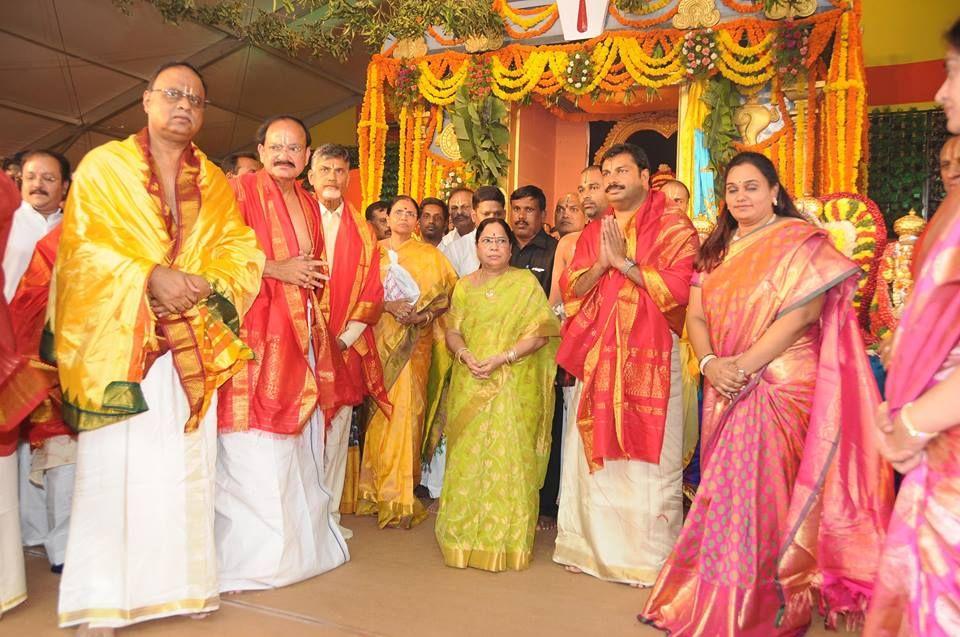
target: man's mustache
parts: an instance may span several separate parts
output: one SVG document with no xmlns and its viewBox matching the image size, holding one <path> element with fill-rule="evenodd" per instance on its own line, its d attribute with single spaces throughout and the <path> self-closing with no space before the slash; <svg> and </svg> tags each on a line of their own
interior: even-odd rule
<svg viewBox="0 0 960 637">
<path fill-rule="evenodd" d="M 41 194 L 48 197 L 49 193 L 48 192 L 42 189 L 34 189 L 30 191 L 31 196 L 32 195 L 37 194 Z"/>
<path fill-rule="evenodd" d="M 609 193 L 610 192 L 614 190 L 622 190 L 625 188 L 621 185 L 617 184 L 611 184 L 605 188 L 605 192 Z"/>
<path fill-rule="evenodd" d="M 273 166 L 288 166 L 292 168 L 295 167 L 293 163 L 285 160 L 278 160 L 274 161 Z"/>
</svg>

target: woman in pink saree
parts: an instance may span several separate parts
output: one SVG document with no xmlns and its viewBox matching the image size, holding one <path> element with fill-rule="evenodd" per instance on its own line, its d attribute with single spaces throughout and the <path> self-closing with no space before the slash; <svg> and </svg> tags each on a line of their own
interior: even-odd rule
<svg viewBox="0 0 960 637">
<path fill-rule="evenodd" d="M 803 635 L 817 606 L 831 627 L 843 616 L 849 627 L 863 621 L 893 498 L 891 469 L 881 458 L 873 440 L 873 415 L 879 402 L 852 305 L 859 269 L 832 246 L 826 232 L 801 219 L 766 156 L 742 152 L 731 161 L 725 174 L 725 207 L 716 229 L 700 250 L 686 327 L 705 378 L 702 426 L 703 479 L 675 549 L 663 568 L 640 619 L 678 636 L 763 637 Z"/>
<path fill-rule="evenodd" d="M 886 387 L 887 402 L 880 409 L 877 420 L 881 451 L 905 475 L 888 532 L 880 571 L 864 634 L 869 637 L 944 637 L 960 635 L 960 191 L 954 189 L 941 205 L 918 244 L 914 264 L 915 285 L 894 336 Z M 960 20 L 948 31 L 947 78 L 935 97 L 944 107 L 949 131 L 960 134 Z"/>
</svg>

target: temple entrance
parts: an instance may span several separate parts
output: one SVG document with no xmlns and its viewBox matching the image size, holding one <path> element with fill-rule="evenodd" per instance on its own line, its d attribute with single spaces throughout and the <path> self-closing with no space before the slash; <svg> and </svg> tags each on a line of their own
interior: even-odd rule
<svg viewBox="0 0 960 637">
<path fill-rule="evenodd" d="M 598 163 L 604 152 L 614 145 L 627 142 L 637 144 L 647 152 L 652 176 L 662 164 L 675 171 L 677 166 L 678 126 L 678 91 L 665 89 L 660 95 L 626 104 L 617 104 L 582 100 L 578 103 L 562 103 L 557 106 L 533 104 L 513 109 L 510 120 L 510 154 L 512 162 L 508 191 L 527 184 L 533 184 L 543 188 L 547 198 L 546 224 L 553 226 L 556 202 L 564 194 L 576 191 L 580 181 L 580 173 L 586 166 Z"/>
</svg>

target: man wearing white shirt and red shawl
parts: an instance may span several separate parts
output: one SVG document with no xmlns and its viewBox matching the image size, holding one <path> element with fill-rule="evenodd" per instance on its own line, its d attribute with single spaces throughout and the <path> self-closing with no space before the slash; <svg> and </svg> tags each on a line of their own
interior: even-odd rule
<svg viewBox="0 0 960 637">
<path fill-rule="evenodd" d="M 50 565 L 58 573 L 64 560 L 72 499 L 77 441 L 59 417 L 59 409 L 47 401 L 30 420 L 40 426 L 32 427 L 28 421 L 24 423 L 25 432 L 18 447 L 21 526 L 24 546 L 44 545 Z M 71 170 L 69 161 L 58 153 L 50 151 L 30 151 L 22 157 L 21 205 L 15 212 L 3 264 L 5 280 L 4 295 L 11 308 L 11 317 L 16 335 L 20 334 L 26 321 L 31 323 L 30 330 L 38 338 L 45 318 L 46 294 L 49 290 L 49 277 L 36 295 L 36 312 L 31 314 L 32 307 L 18 307 L 13 298 L 33 258 L 35 248 L 40 241 L 58 227 L 63 217 L 61 206 L 70 182 Z M 39 338 L 29 339 L 32 351 L 23 351 L 18 337 L 18 349 L 26 358 L 39 358 Z"/>
<path fill-rule="evenodd" d="M 383 381 L 382 367 L 371 327 L 378 321 L 383 310 L 383 288 L 380 276 L 380 251 L 375 234 L 362 214 L 343 199 L 349 177 L 350 162 L 347 149 L 335 144 L 323 144 L 314 152 L 308 177 L 319 202 L 325 252 L 330 278 L 320 299 L 320 310 L 331 336 L 335 335 L 340 357 L 334 356 L 333 378 L 322 380 L 320 388 L 327 428 L 324 452 L 324 482 L 331 495 L 334 519 L 339 520 L 340 503 L 346 478 L 357 479 L 359 464 L 348 472 L 347 457 L 353 408 L 369 395 L 388 414 L 390 409 Z M 356 481 L 346 485 L 350 492 L 356 489 Z M 341 529 L 347 539 L 353 535 L 348 529 Z"/>
</svg>

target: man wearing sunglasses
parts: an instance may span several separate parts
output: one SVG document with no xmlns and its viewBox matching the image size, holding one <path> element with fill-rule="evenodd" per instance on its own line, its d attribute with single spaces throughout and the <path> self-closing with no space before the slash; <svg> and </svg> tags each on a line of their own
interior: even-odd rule
<svg viewBox="0 0 960 637">
<path fill-rule="evenodd" d="M 206 88 L 198 71 L 187 63 L 166 63 L 154 74 L 141 99 L 148 123 L 140 132 L 91 150 L 77 168 L 66 203 L 42 356 L 58 365 L 65 422 L 79 432 L 74 503 L 59 599 L 60 627 L 79 625 L 81 634 L 112 635 L 114 628 L 171 615 L 208 613 L 219 606 L 214 529 L 217 388 L 253 354 L 238 338 L 239 322 L 259 290 L 264 258 L 252 230 L 245 225 L 225 176 L 192 142 L 203 124 Z"/>
</svg>

